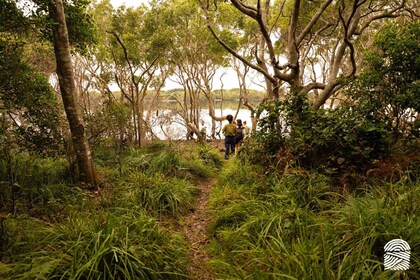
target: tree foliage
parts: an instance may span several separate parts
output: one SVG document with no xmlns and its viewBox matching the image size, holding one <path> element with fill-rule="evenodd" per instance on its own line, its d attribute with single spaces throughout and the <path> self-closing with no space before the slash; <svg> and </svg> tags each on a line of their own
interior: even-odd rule
<svg viewBox="0 0 420 280">
<path fill-rule="evenodd" d="M 383 158 L 389 154 L 392 140 L 396 141 L 402 138 L 416 138 L 419 134 L 418 116 L 420 95 L 419 90 L 420 30 L 418 22 L 403 27 L 393 24 L 387 25 L 377 33 L 374 39 L 374 48 L 366 53 L 364 60 L 364 70 L 355 80 L 347 80 L 348 84 L 346 91 L 351 100 L 343 102 L 336 107 L 325 110 L 313 110 L 306 96 L 299 94 L 290 95 L 285 101 L 268 102 L 259 108 L 263 116 L 260 121 L 260 129 L 255 140 L 254 146 L 249 146 L 257 162 L 271 156 L 273 162 L 280 162 L 283 168 L 286 164 L 296 164 L 309 168 L 326 168 L 336 172 L 353 171 L 362 172 L 367 170 L 375 160 Z"/>
<path fill-rule="evenodd" d="M 418 22 L 403 26 L 392 24 L 386 25 L 376 36 L 374 42 L 374 48 L 366 53 L 366 70 L 352 83 L 348 86 L 348 93 L 355 103 L 353 107 L 359 110 L 364 110 L 368 115 L 372 115 L 379 119 L 384 123 L 388 125 L 389 129 L 393 131 L 395 138 L 410 135 L 419 137 L 419 121 L 417 116 L 420 110 L 420 25 Z"/>
<path fill-rule="evenodd" d="M 363 47 L 364 36 L 373 24 L 385 18 L 392 18 L 404 16 L 415 20 L 416 16 L 414 11 L 417 7 L 415 1 L 395 0 L 384 1 L 380 0 L 362 1 L 358 0 L 346 1 L 334 1 L 330 0 L 320 1 L 245 1 L 231 0 L 229 4 L 236 9 L 238 14 L 252 21 L 258 28 L 253 29 L 250 34 L 244 25 L 236 25 L 236 20 L 230 20 L 230 25 L 219 24 L 216 19 L 226 10 L 221 8 L 224 1 L 204 1 L 199 1 L 206 15 L 207 26 L 219 43 L 231 54 L 240 60 L 245 65 L 259 72 L 265 78 L 268 98 L 280 98 L 290 87 L 301 89 L 297 91 L 289 91 L 309 95 L 313 100 L 313 108 L 320 108 L 327 99 L 339 91 L 343 86 L 342 77 L 353 77 L 358 73 L 360 66 L 360 51 Z M 236 32 L 243 37 L 242 41 L 253 46 L 252 56 L 242 56 L 237 48 L 224 39 L 221 35 L 235 27 L 242 27 Z"/>
<path fill-rule="evenodd" d="M 28 59 L 25 53 L 25 48 L 29 43 L 28 23 L 29 19 L 16 7 L 16 3 L 9 1 L 3 1 L 2 5 L 0 27 L 0 99 L 3 107 L 2 118 L 2 128 L 4 133 L 9 135 L 9 140 L 4 139 L 3 144 L 8 145 L 12 143 L 19 143 L 20 146 L 43 154 L 50 153 L 55 153 L 61 140 L 59 129 L 59 111 L 54 92 L 48 80 L 43 74 L 39 73 L 37 68 L 31 66 L 27 61 Z"/>
<path fill-rule="evenodd" d="M 93 36 L 94 26 L 90 15 L 87 11 L 91 1 L 89 0 L 64 0 L 63 2 L 66 13 L 66 23 L 68 28 L 69 40 L 72 47 L 82 52 L 86 51 L 87 46 L 95 43 L 95 37 Z M 31 12 L 31 18 L 36 27 L 45 39 L 52 42 L 52 25 L 51 19 L 48 14 L 48 10 L 49 0 L 31 0 L 35 5 Z"/>
<path fill-rule="evenodd" d="M 16 1 L 10 0 L 0 0 L 0 32 L 17 32 L 22 33 L 28 31 L 28 25 L 29 21 L 27 17 L 25 17 L 23 12 L 16 6 Z"/>
<path fill-rule="evenodd" d="M 301 95 L 297 95 L 297 97 L 289 98 L 283 101 L 275 101 L 267 102 L 260 107 L 265 113 L 259 122 L 260 129 L 255 138 L 250 144 L 248 153 L 254 162 L 264 162 L 268 166 L 274 165 L 283 172 L 284 167 L 297 165 L 301 167 L 336 174 L 341 174 L 347 172 L 364 172 L 372 165 L 373 161 L 387 156 L 389 152 L 390 135 L 384 124 L 378 119 L 373 118 L 363 112 L 356 110 L 352 110 L 348 107 L 342 106 L 332 110 L 314 110 L 307 99 Z"/>
<path fill-rule="evenodd" d="M 2 99 L 9 121 L 17 134 L 21 139 L 20 144 L 40 152 L 52 151 L 58 148 L 56 144 L 60 141 L 59 126 L 59 112 L 54 93 L 47 79 L 42 75 L 19 59 L 19 55 L 14 46 L 6 46 L 5 42 L 0 42 L 0 48 L 4 50 L 0 53 L 0 90 L 2 93 Z"/>
</svg>

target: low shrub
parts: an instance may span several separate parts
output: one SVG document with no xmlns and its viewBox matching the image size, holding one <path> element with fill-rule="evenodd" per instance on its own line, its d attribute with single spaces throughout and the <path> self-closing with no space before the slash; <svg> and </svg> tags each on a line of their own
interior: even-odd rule
<svg viewBox="0 0 420 280">
<path fill-rule="evenodd" d="M 9 181 L 11 176 L 14 183 L 24 186 L 34 186 L 38 187 L 49 184 L 58 183 L 66 183 L 71 182 L 71 177 L 69 164 L 67 160 L 63 158 L 43 158 L 33 154 L 25 153 L 20 153 L 11 157 L 8 162 L 5 158 L 0 159 L 0 181 Z"/>
<path fill-rule="evenodd" d="M 265 164 L 267 166 L 279 166 L 283 168 L 289 165 L 299 166 L 307 169 L 320 171 L 325 170 L 339 174 L 346 172 L 361 172 L 366 170 L 372 165 L 373 161 L 385 157 L 389 154 L 390 142 L 390 133 L 382 123 L 371 117 L 363 114 L 363 112 L 342 106 L 336 109 L 325 110 L 321 109 L 315 110 L 311 109 L 308 101 L 299 95 L 286 100 L 267 104 L 260 108 L 267 113 L 259 122 L 260 129 L 248 148 L 244 148 L 252 162 Z"/>
</svg>

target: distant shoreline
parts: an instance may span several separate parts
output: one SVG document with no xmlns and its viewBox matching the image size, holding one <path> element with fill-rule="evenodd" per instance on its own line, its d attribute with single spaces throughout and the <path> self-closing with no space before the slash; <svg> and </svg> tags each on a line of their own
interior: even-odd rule
<svg viewBox="0 0 420 280">
<path fill-rule="evenodd" d="M 226 99 L 213 99 L 214 102 L 237 102 L 241 100 L 239 98 L 233 99 L 230 98 Z M 170 103 L 177 102 L 177 100 L 172 98 L 173 99 L 166 99 L 168 98 L 162 99 L 158 98 L 157 101 L 162 102 L 166 102 Z M 254 102 L 258 102 L 258 103 L 262 101 L 262 97 L 261 99 L 249 99 L 249 101 Z M 207 102 L 207 99 L 200 98 L 199 101 Z M 145 100 L 151 100 L 146 98 L 145 98 Z"/>
</svg>

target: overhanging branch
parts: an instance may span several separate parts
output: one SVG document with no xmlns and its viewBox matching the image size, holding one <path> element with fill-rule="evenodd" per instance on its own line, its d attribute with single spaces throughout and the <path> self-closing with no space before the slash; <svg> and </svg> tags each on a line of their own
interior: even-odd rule
<svg viewBox="0 0 420 280">
<path fill-rule="evenodd" d="M 208 14 L 208 11 L 204 5 L 202 5 L 202 9 L 204 10 L 206 18 L 207 23 L 207 27 L 215 39 L 232 55 L 249 67 L 259 72 L 265 76 L 270 82 L 275 83 L 276 79 L 273 77 L 266 71 L 260 67 L 253 64 L 240 55 L 222 40 L 216 33 L 212 27 L 210 21 Z"/>
<path fill-rule="evenodd" d="M 304 29 L 296 40 L 296 44 L 299 45 L 309 32 L 316 23 L 320 17 L 331 3 L 332 1 L 333 0 L 328 0 L 323 3 L 323 4 L 319 9 L 315 15 L 313 16 L 311 20 Z"/>
</svg>

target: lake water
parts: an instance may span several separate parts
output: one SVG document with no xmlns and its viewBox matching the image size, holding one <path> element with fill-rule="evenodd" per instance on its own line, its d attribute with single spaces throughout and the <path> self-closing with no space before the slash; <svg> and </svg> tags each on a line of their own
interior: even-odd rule
<svg viewBox="0 0 420 280">
<path fill-rule="evenodd" d="M 176 110 L 168 109 L 153 112 L 152 119 L 152 129 L 154 134 L 161 139 L 170 139 L 175 140 L 186 139 L 187 129 L 184 121 L 180 115 L 176 114 Z M 223 109 L 219 108 L 215 110 L 215 115 L 218 117 L 230 114 L 235 116 L 237 109 L 237 103 L 224 103 Z M 209 114 L 209 109 L 200 109 L 200 120 L 204 120 L 204 126 L 206 127 L 207 135 L 211 134 L 212 120 Z M 238 113 L 237 118 L 247 122 L 247 126 L 251 126 L 251 115 L 250 110 L 241 108 Z M 216 121 L 216 132 L 222 131 L 220 127 L 228 123 L 226 120 L 221 123 Z M 200 129 L 202 128 L 200 123 Z"/>
</svg>

